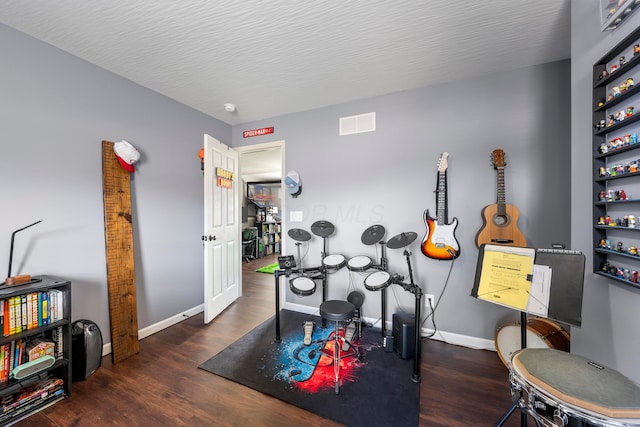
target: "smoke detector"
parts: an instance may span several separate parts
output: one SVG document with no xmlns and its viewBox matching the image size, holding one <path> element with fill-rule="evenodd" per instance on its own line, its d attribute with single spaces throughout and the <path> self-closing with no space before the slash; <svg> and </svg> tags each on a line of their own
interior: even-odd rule
<svg viewBox="0 0 640 427">
<path fill-rule="evenodd" d="M 224 106 L 224 108 L 226 111 L 231 113 L 236 111 L 236 105 L 235 105 L 231 103 L 225 103 Z"/>
</svg>

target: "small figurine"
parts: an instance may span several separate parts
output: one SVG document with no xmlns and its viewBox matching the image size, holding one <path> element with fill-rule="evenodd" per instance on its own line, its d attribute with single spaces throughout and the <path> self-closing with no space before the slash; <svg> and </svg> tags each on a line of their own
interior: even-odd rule
<svg viewBox="0 0 640 427">
<path fill-rule="evenodd" d="M 617 267 L 616 272 L 616 277 L 624 279 L 624 269 L 621 267 Z"/>
<path fill-rule="evenodd" d="M 615 116 L 612 114 L 610 114 L 609 117 L 609 119 L 607 123 L 607 127 L 613 126 L 615 123 Z"/>
<path fill-rule="evenodd" d="M 630 142 L 632 145 L 637 143 L 637 134 L 635 133 L 633 134 L 631 134 L 630 138 Z"/>
<path fill-rule="evenodd" d="M 627 89 L 631 89 L 634 85 L 634 79 L 630 77 L 627 80 L 626 87 L 627 85 Z"/>
<path fill-rule="evenodd" d="M 608 238 L 605 242 L 605 248 L 610 250 L 611 248 L 610 240 Z"/>
<path fill-rule="evenodd" d="M 631 272 L 630 281 L 637 283 L 638 277 L 638 272 L 634 270 L 632 271 Z"/>
<path fill-rule="evenodd" d="M 634 113 L 634 108 L 633 106 L 629 106 L 628 108 L 627 106 L 627 110 L 625 115 L 627 118 L 632 116 Z"/>
<path fill-rule="evenodd" d="M 635 44 L 633 50 L 635 56 L 637 54 L 640 53 L 640 44 Z"/>
<path fill-rule="evenodd" d="M 602 191 L 599 194 L 599 201 L 606 201 L 606 192 Z M 601 217 L 602 223 L 603 225 L 604 223 L 604 217 Z"/>
<path fill-rule="evenodd" d="M 629 172 L 631 173 L 635 173 L 638 171 L 637 166 L 637 162 L 638 161 L 634 160 L 630 162 L 629 167 Z"/>
<path fill-rule="evenodd" d="M 628 82 L 625 81 L 621 82 L 619 87 L 621 92 L 625 92 L 627 89 L 627 83 Z"/>
<path fill-rule="evenodd" d="M 626 201 L 628 200 L 628 198 L 625 191 L 621 189 L 617 193 L 617 200 Z"/>
<path fill-rule="evenodd" d="M 624 174 L 624 165 L 620 164 L 617 164 L 616 167 L 616 175 L 620 175 Z"/>
<path fill-rule="evenodd" d="M 610 72 L 609 73 L 611 74 L 615 72 L 618 68 L 618 65 L 616 64 L 612 64 L 610 68 Z"/>
<path fill-rule="evenodd" d="M 622 55 L 619 59 L 619 63 L 621 66 L 627 63 L 626 58 L 623 56 Z"/>
<path fill-rule="evenodd" d="M 628 218 L 628 227 L 631 228 L 635 228 L 636 224 L 636 220 L 634 215 L 629 215 Z"/>
<path fill-rule="evenodd" d="M 605 120 L 603 119 L 602 118 L 595 126 L 595 128 L 598 130 L 604 129 L 606 124 Z"/>
<path fill-rule="evenodd" d="M 624 252 L 623 243 L 618 241 L 617 246 L 614 250 L 617 252 L 623 253 Z"/>
<path fill-rule="evenodd" d="M 604 261 L 601 263 L 600 270 L 603 272 L 608 273 L 610 269 L 610 265 L 608 261 Z"/>
<path fill-rule="evenodd" d="M 609 73 L 606 69 L 602 71 L 599 77 L 599 79 L 602 79 L 608 76 L 609 74 Z"/>
<path fill-rule="evenodd" d="M 634 246 L 630 246 L 628 249 L 628 253 L 632 255 L 637 255 L 637 248 Z"/>
<path fill-rule="evenodd" d="M 612 93 L 614 97 L 620 96 L 621 92 L 620 88 L 619 86 L 616 86 L 612 87 Z"/>
</svg>

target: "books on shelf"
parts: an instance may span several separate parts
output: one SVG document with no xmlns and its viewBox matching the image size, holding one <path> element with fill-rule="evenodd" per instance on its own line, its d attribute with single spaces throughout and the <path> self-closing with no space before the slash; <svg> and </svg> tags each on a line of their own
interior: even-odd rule
<svg viewBox="0 0 640 427">
<path fill-rule="evenodd" d="M 4 337 L 20 333 L 25 331 L 54 323 L 64 317 L 64 296 L 62 291 L 58 289 L 51 289 L 53 290 L 34 292 L 23 295 L 6 298 L 0 301 L 0 328 Z"/>
<path fill-rule="evenodd" d="M 52 377 L 43 379 L 32 385 L 24 388 L 15 393 L 4 396 L 0 399 L 1 408 L 0 417 L 0 423 L 4 424 L 8 420 L 14 419 L 21 414 L 48 402 L 52 402 L 61 398 L 65 395 L 64 386 L 64 380 Z"/>
</svg>

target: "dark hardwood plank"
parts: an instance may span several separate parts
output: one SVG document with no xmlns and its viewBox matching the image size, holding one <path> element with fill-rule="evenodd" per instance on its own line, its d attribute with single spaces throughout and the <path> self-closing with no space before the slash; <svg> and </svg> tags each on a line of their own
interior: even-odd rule
<svg viewBox="0 0 640 427">
<path fill-rule="evenodd" d="M 257 268 L 276 261 L 276 255 L 243 264 L 244 295 L 209 325 L 203 325 L 203 314 L 196 315 L 140 341 L 140 353 L 113 366 L 109 356 L 103 358 L 102 365 L 90 378 L 72 385 L 72 396 L 20 422 L 18 426 L 141 426 L 282 426 L 286 425 L 335 426 L 339 424 L 199 369 L 196 367 L 273 315 L 275 296 L 273 275 L 253 272 Z M 471 349 L 426 339 L 423 343 L 422 366 L 420 426 L 493 426 L 511 404 L 507 370 L 495 352 Z M 510 427 L 520 425 L 520 415 L 516 412 L 505 425 Z M 354 417 L 361 410 L 367 410 L 364 400 L 361 408 L 354 408 Z"/>
</svg>

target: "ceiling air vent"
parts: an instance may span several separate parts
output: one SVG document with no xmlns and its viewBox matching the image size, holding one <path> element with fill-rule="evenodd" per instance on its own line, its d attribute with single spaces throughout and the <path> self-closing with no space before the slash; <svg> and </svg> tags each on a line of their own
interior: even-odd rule
<svg viewBox="0 0 640 427">
<path fill-rule="evenodd" d="M 375 112 L 374 112 L 364 114 L 340 118 L 340 136 L 375 131 L 376 129 L 375 116 Z"/>
</svg>

